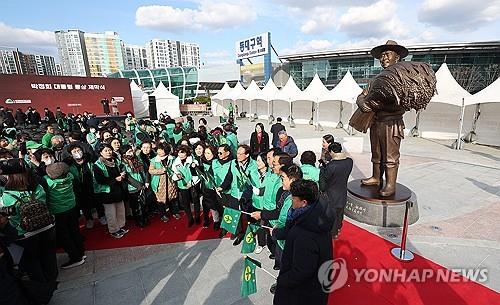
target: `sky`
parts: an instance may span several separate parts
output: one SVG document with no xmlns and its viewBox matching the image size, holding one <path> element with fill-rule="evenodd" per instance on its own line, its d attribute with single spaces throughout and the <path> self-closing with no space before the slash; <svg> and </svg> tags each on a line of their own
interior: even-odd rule
<svg viewBox="0 0 500 305">
<path fill-rule="evenodd" d="M 216 65 L 235 62 L 235 42 L 259 34 L 269 31 L 273 45 L 279 55 L 318 51 L 370 47 L 385 43 L 386 39 L 392 39 L 401 44 L 408 45 L 423 43 L 465 42 L 500 40 L 500 0 L 356 0 L 212 0 L 169 1 L 165 0 L 88 0 L 84 1 L 52 0 L 47 1 L 29 0 L 21 1 L 3 0 L 0 12 L 0 46 L 18 47 L 21 51 L 52 55 L 58 60 L 53 31 L 63 29 L 78 29 L 88 32 L 116 31 L 122 40 L 129 44 L 143 45 L 151 39 L 167 39 L 198 43 L 200 47 L 201 60 L 204 65 Z"/>
</svg>

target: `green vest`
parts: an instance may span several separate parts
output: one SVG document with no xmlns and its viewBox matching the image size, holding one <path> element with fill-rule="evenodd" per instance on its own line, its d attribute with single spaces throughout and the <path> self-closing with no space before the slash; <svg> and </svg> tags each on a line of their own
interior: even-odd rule
<svg viewBox="0 0 500 305">
<path fill-rule="evenodd" d="M 236 156 L 237 151 L 238 147 L 238 141 L 237 137 L 234 133 L 230 132 L 226 134 L 226 136 L 227 144 L 230 146 L 233 156 Z"/>
<path fill-rule="evenodd" d="M 174 144 L 178 144 L 180 140 L 181 140 L 183 136 L 183 132 L 182 131 L 178 133 L 174 133 L 173 131 L 172 135 L 174 143 Z"/>
<path fill-rule="evenodd" d="M 309 180 L 313 181 L 317 183 L 319 182 L 319 177 L 320 169 L 314 166 L 307 164 L 305 164 L 300 167 L 302 171 L 304 180 Z"/>
<path fill-rule="evenodd" d="M 204 163 L 203 165 L 204 171 L 204 175 L 205 179 L 201 178 L 203 181 L 203 186 L 207 189 L 212 189 L 212 191 L 215 187 L 215 181 L 212 173 L 211 172 L 212 164 L 208 164 Z"/>
<path fill-rule="evenodd" d="M 24 235 L 26 232 L 21 228 L 20 209 L 20 204 L 17 204 L 19 200 L 13 196 L 21 198 L 28 196 L 30 196 L 29 192 L 25 191 L 4 190 L 2 194 L 3 206 L 7 207 L 10 206 L 16 205 L 16 211 L 15 215 L 10 216 L 9 223 L 18 230 L 18 235 Z M 38 201 L 42 202 L 46 202 L 46 194 L 42 186 L 38 185 L 35 190 L 34 196 Z"/>
<path fill-rule="evenodd" d="M 50 211 L 54 214 L 57 214 L 65 212 L 75 207 L 76 203 L 75 195 L 73 189 L 73 182 L 74 178 L 72 174 L 68 173 L 64 178 L 51 179 L 47 174 L 44 178 L 48 186 L 46 196 L 46 201 Z"/>
<path fill-rule="evenodd" d="M 110 193 L 111 188 L 109 187 L 111 186 L 107 185 L 98 184 L 96 180 L 95 179 L 95 174 L 94 177 L 94 191 L 96 194 L 99 193 Z M 109 174 L 106 167 L 103 162 L 99 159 L 93 164 L 96 166 L 102 171 L 105 177 L 109 177 Z"/>
<path fill-rule="evenodd" d="M 264 197 L 263 195 L 261 196 L 253 194 L 252 197 L 252 202 L 253 206 L 257 209 L 262 210 L 263 207 Z M 259 172 L 259 178 L 257 179 L 255 187 L 259 188 L 259 189 L 263 187 L 263 184 L 264 180 L 261 181 L 260 174 Z M 268 174 L 267 172 L 266 175 Z"/>
<path fill-rule="evenodd" d="M 276 196 L 279 189 L 282 185 L 282 180 L 281 182 L 280 176 L 275 174 L 270 171 L 266 174 L 266 178 L 264 178 L 264 187 L 265 189 L 263 197 L 263 209 L 268 210 L 274 210 L 276 207 Z"/>
<path fill-rule="evenodd" d="M 231 190 L 230 192 L 231 196 L 239 200 L 241 197 L 245 189 L 250 186 L 250 188 L 259 184 L 259 174 L 256 161 L 250 158 L 249 158 L 246 170 L 238 169 L 238 161 L 235 159 L 231 161 L 231 169 L 233 179 L 231 185 Z"/>
<path fill-rule="evenodd" d="M 191 173 L 190 167 L 194 159 L 190 156 L 188 156 L 183 165 L 179 157 L 177 157 L 174 161 L 172 165 L 173 174 L 173 178 L 176 182 L 179 189 L 188 189 L 187 186 L 188 182 L 194 183 L 193 179 L 193 175 Z M 181 179 L 179 179 L 176 174 L 179 173 L 184 177 Z"/>
<path fill-rule="evenodd" d="M 147 181 L 146 180 L 142 171 L 137 173 L 132 171 L 132 168 L 125 162 L 123 162 L 124 168 L 127 174 L 127 188 L 130 194 L 131 193 L 135 193 L 139 190 L 138 189 L 128 182 L 128 178 L 130 177 L 135 180 L 142 184 L 143 184 Z M 141 163 L 142 165 L 142 161 L 140 161 Z"/>
<path fill-rule="evenodd" d="M 269 222 L 274 226 L 278 228 L 284 228 L 286 224 L 288 213 L 292 205 L 292 196 L 290 195 L 288 196 L 287 196 L 284 202 L 283 206 L 280 211 L 279 218 L 276 220 L 270 220 Z M 277 240 L 278 245 L 284 250 L 285 240 Z"/>
<path fill-rule="evenodd" d="M 159 184 L 161 175 L 155 175 L 151 174 L 151 188 L 155 193 L 158 192 Z M 164 168 L 164 167 L 161 161 L 156 157 L 155 157 L 150 160 L 150 167 L 151 165 L 155 168 L 153 169 L 159 169 Z"/>
<path fill-rule="evenodd" d="M 217 159 L 212 162 L 212 169 L 214 173 L 215 183 L 215 187 L 220 187 L 224 181 L 224 180 L 230 169 L 231 161 L 224 163 L 226 164 L 221 164 L 219 160 Z M 225 194 L 229 194 L 231 190 L 226 190 L 228 191 L 224 191 Z"/>
</svg>

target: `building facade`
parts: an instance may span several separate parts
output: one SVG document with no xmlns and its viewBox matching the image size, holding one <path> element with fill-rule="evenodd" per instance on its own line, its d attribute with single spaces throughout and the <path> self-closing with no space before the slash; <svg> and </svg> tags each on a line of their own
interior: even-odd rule
<svg viewBox="0 0 500 305">
<path fill-rule="evenodd" d="M 118 34 L 115 32 L 110 32 L 109 31 L 102 33 L 84 33 L 84 36 L 90 76 L 95 77 L 102 77 L 107 75 L 124 69 L 124 61 L 122 51 L 122 44 Z"/>
<path fill-rule="evenodd" d="M 86 47 L 85 43 L 84 32 L 79 30 L 60 30 L 55 32 L 56 43 L 61 64 L 64 76 L 90 76 L 90 72 L 87 55 Z"/>
<path fill-rule="evenodd" d="M 54 76 L 58 75 L 57 72 L 56 65 L 54 57 L 50 56 L 43 55 L 29 54 L 24 54 L 24 58 L 26 65 L 26 74 L 43 75 L 50 75 Z"/>
<path fill-rule="evenodd" d="M 442 63 L 446 63 L 457 82 L 471 93 L 475 93 L 489 85 L 500 76 L 500 40 L 490 42 L 478 42 L 454 44 L 436 44 L 407 46 L 410 54 L 403 60 L 428 62 L 436 72 Z M 299 88 L 305 89 L 316 73 L 330 90 L 340 81 L 347 71 L 351 72 L 358 84 L 363 87 L 367 85 L 368 81 L 382 70 L 378 60 L 373 58 L 370 54 L 371 48 L 343 50 L 296 54 L 280 56 L 280 59 L 287 61 L 287 71 L 293 78 Z"/>
<path fill-rule="evenodd" d="M 132 70 L 136 69 L 140 70 L 148 68 L 147 51 L 145 46 L 129 45 L 122 43 L 122 50 L 124 61 L 125 70 Z"/>
<path fill-rule="evenodd" d="M 175 95 L 178 96 L 181 103 L 196 97 L 199 83 L 198 71 L 198 67 L 168 67 L 170 68 L 165 68 L 141 70 L 123 70 L 107 76 L 111 78 L 126 78 L 133 81 L 147 93 L 152 93 L 159 84 L 160 82 Z"/>
<path fill-rule="evenodd" d="M 146 47 L 147 51 L 147 56 L 149 68 L 154 69 L 181 66 L 194 66 L 199 68 L 200 64 L 200 58 L 199 45 L 193 43 L 189 43 L 171 40 L 153 39 L 147 43 Z"/>
<path fill-rule="evenodd" d="M 199 45 L 194 43 L 181 42 L 177 41 L 178 59 L 179 64 L 180 62 L 180 66 L 193 66 L 199 68 L 200 68 L 200 54 Z"/>
<path fill-rule="evenodd" d="M 16 48 L 10 48 L 4 47 L 0 49 L 0 74 L 23 74 L 26 69 L 24 62 L 24 57 L 23 53 Z"/>
</svg>

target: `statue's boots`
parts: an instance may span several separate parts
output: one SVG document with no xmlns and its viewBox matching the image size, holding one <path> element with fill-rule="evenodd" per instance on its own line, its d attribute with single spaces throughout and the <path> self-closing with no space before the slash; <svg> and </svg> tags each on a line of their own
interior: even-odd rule
<svg viewBox="0 0 500 305">
<path fill-rule="evenodd" d="M 380 175 L 381 171 L 380 164 L 377 164 L 373 163 L 373 173 L 372 177 L 360 180 L 363 185 L 371 186 L 372 185 L 379 185 L 380 183 Z"/>
<path fill-rule="evenodd" d="M 386 179 L 386 183 L 384 187 L 379 193 L 382 197 L 387 197 L 391 196 L 395 193 L 396 187 L 396 183 L 398 170 L 398 166 L 397 165 L 393 165 L 393 166 L 386 167 L 385 172 Z"/>
</svg>

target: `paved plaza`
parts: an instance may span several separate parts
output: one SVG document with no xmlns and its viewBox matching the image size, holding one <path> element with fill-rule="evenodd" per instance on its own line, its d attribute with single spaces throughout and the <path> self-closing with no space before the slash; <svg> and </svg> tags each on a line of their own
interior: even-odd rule
<svg viewBox="0 0 500 305">
<path fill-rule="evenodd" d="M 487 268 L 489 280 L 485 285 L 500 292 L 500 232 L 498 225 L 500 218 L 500 149 L 466 143 L 461 151 L 451 149 L 451 141 L 446 141 L 417 138 L 406 138 L 402 143 L 402 155 L 398 181 L 413 190 L 417 194 L 420 216 L 420 220 L 409 228 L 408 246 L 412 251 L 448 268 Z M 213 240 L 106 250 L 87 251 L 88 259 L 83 266 L 60 272 L 60 285 L 51 304 L 72 305 L 103 304 L 137 305 L 156 304 L 194 304 L 215 305 L 272 304 L 272 298 L 268 288 L 275 281 L 268 275 L 257 269 L 258 292 L 248 298 L 240 298 L 240 280 L 243 263 L 240 247 L 234 247 L 229 239 Z M 332 133 L 338 141 L 347 143 L 351 136 L 342 129 L 326 128 L 322 131 L 315 131 L 313 126 L 301 125 L 291 129 L 285 124 L 290 135 L 299 142 L 304 139 L 317 139 L 318 147 L 298 147 L 300 152 L 309 149 L 319 151 L 322 135 Z M 371 173 L 368 135 L 357 134 L 351 137 L 363 139 L 363 152 L 349 152 L 354 161 L 351 179 L 359 179 Z M 395 243 L 399 243 L 401 238 L 401 228 L 382 228 L 361 224 L 347 218 L 345 219 Z M 240 142 L 247 142 L 256 122 L 237 120 Z M 261 254 L 252 256 L 262 261 L 268 270 L 272 270 L 272 264 L 265 249 Z M 215 126 L 218 119 L 210 118 L 209 127 Z M 263 122 L 269 132 L 267 122 Z M 60 261 L 66 259 L 61 254 Z"/>
</svg>

